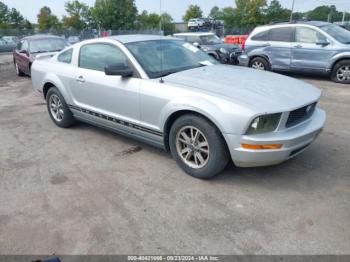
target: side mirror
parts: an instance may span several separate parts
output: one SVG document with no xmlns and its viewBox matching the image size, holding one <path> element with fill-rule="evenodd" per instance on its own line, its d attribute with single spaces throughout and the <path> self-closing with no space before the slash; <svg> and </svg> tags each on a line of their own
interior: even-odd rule
<svg viewBox="0 0 350 262">
<path fill-rule="evenodd" d="M 198 48 L 200 48 L 200 44 L 198 42 L 194 42 L 193 45 L 194 46 Z"/>
<path fill-rule="evenodd" d="M 331 43 L 327 40 L 318 40 L 320 41 L 316 42 L 316 45 L 319 45 L 323 47 L 327 46 Z"/>
<path fill-rule="evenodd" d="M 104 69 L 106 75 L 112 75 L 116 76 L 129 77 L 133 76 L 133 69 L 124 64 L 113 64 L 109 65 L 106 65 Z"/>
</svg>

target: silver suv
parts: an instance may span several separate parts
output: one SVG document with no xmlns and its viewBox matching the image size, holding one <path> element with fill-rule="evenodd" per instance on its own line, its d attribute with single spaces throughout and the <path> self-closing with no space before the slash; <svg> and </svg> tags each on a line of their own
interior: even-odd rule
<svg viewBox="0 0 350 262">
<path fill-rule="evenodd" d="M 279 24 L 263 26 L 255 28 L 248 38 L 244 47 L 245 53 L 240 56 L 239 60 L 240 64 L 261 70 L 288 71 L 323 74 L 328 74 L 334 82 L 350 84 L 350 32 L 334 24 L 323 22 L 309 21 L 284 24 Z"/>
</svg>

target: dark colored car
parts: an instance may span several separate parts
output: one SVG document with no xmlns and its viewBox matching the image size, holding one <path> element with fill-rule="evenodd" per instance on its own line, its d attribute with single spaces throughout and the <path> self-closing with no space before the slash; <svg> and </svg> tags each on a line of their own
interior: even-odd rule
<svg viewBox="0 0 350 262">
<path fill-rule="evenodd" d="M 180 38 L 196 46 L 222 63 L 234 64 L 238 64 L 238 57 L 242 54 L 242 50 L 238 45 L 232 44 L 227 44 L 222 41 L 219 37 L 212 33 L 192 32 L 194 33 L 182 33 L 174 34 L 174 37 Z"/>
<path fill-rule="evenodd" d="M 17 75 L 21 76 L 22 75 L 30 75 L 30 69 L 33 62 L 38 55 L 44 53 L 48 54 L 52 53 L 52 55 L 59 51 L 63 50 L 63 49 L 70 44 L 63 39 L 57 36 L 43 35 L 36 35 L 32 36 L 29 36 L 22 39 L 14 50 L 13 53 L 13 59 Z"/>
</svg>

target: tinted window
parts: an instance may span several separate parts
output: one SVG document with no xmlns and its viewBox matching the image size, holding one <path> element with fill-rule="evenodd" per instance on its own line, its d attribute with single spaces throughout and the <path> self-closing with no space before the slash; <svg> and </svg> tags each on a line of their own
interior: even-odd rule
<svg viewBox="0 0 350 262">
<path fill-rule="evenodd" d="M 320 27 L 323 30 L 338 41 L 344 44 L 350 44 L 350 32 L 345 29 L 340 27 L 340 26 L 332 24 L 328 25 L 327 25 Z"/>
<path fill-rule="evenodd" d="M 258 41 L 267 41 L 268 39 L 268 35 L 269 31 L 267 30 L 262 32 L 261 32 L 255 35 L 251 38 L 251 40 Z"/>
<path fill-rule="evenodd" d="M 296 30 L 296 42 L 305 43 L 316 43 L 322 40 L 326 40 L 326 38 L 320 33 L 313 29 L 304 27 L 297 27 Z"/>
<path fill-rule="evenodd" d="M 130 43 L 126 45 L 141 65 L 148 75 L 152 78 L 156 78 L 178 72 L 208 65 L 217 64 L 218 62 L 214 59 L 199 49 L 188 43 L 182 41 L 172 40 L 162 40 L 161 48 L 159 41 L 147 41 Z"/>
<path fill-rule="evenodd" d="M 80 51 L 79 60 L 79 67 L 89 69 L 100 71 L 104 71 L 105 65 L 120 64 L 128 65 L 128 60 L 126 56 L 118 47 L 108 44 L 88 44 L 81 47 Z"/>
<path fill-rule="evenodd" d="M 269 33 L 269 40 L 272 41 L 289 42 L 291 42 L 292 37 L 292 33 L 293 31 L 291 27 L 282 27 L 284 28 L 279 28 L 271 29 Z"/>
<path fill-rule="evenodd" d="M 70 49 L 60 54 L 57 59 L 58 59 L 59 62 L 67 63 L 71 63 L 73 50 L 74 49 Z"/>
</svg>

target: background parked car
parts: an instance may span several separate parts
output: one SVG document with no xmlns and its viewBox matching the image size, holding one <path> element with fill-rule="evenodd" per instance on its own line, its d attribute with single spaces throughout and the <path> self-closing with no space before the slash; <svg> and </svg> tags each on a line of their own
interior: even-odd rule
<svg viewBox="0 0 350 262">
<path fill-rule="evenodd" d="M 195 32 L 191 33 L 182 33 L 174 34 L 175 37 L 182 39 L 196 46 L 219 61 L 223 63 L 238 64 L 238 58 L 242 53 L 241 49 L 239 45 L 229 44 L 224 43 L 219 37 L 212 33 L 206 33 Z"/>
<path fill-rule="evenodd" d="M 14 43 L 8 42 L 1 38 L 0 39 L 0 52 L 10 52 L 14 50 L 16 46 L 16 44 Z"/>
<path fill-rule="evenodd" d="M 80 40 L 79 36 L 72 36 L 68 37 L 67 41 L 71 44 L 74 44 L 80 42 Z"/>
<path fill-rule="evenodd" d="M 16 36 L 3 36 L 2 39 L 9 43 L 11 43 L 18 44 L 19 40 L 20 39 Z"/>
<path fill-rule="evenodd" d="M 33 62 L 38 54 L 44 54 L 42 53 L 52 54 L 52 55 L 68 46 L 68 42 L 61 38 L 57 36 L 43 35 L 35 35 L 33 36 L 29 36 L 22 39 L 18 44 L 16 48 L 13 52 L 13 59 L 17 75 L 21 76 L 26 74 L 30 76 L 30 69 Z"/>
<path fill-rule="evenodd" d="M 286 71 L 292 71 L 310 73 L 329 74 L 333 81 L 341 83 L 350 83 L 350 32 L 337 25 L 324 22 L 308 21 L 285 24 L 280 24 L 257 27 L 249 36 L 245 44 L 245 53 L 239 58 L 240 64 L 263 70 Z"/>
<path fill-rule="evenodd" d="M 204 26 L 205 22 L 203 19 L 199 18 L 193 18 L 195 19 L 190 19 L 188 22 L 188 26 L 189 30 L 196 28 L 200 28 Z"/>
</svg>

